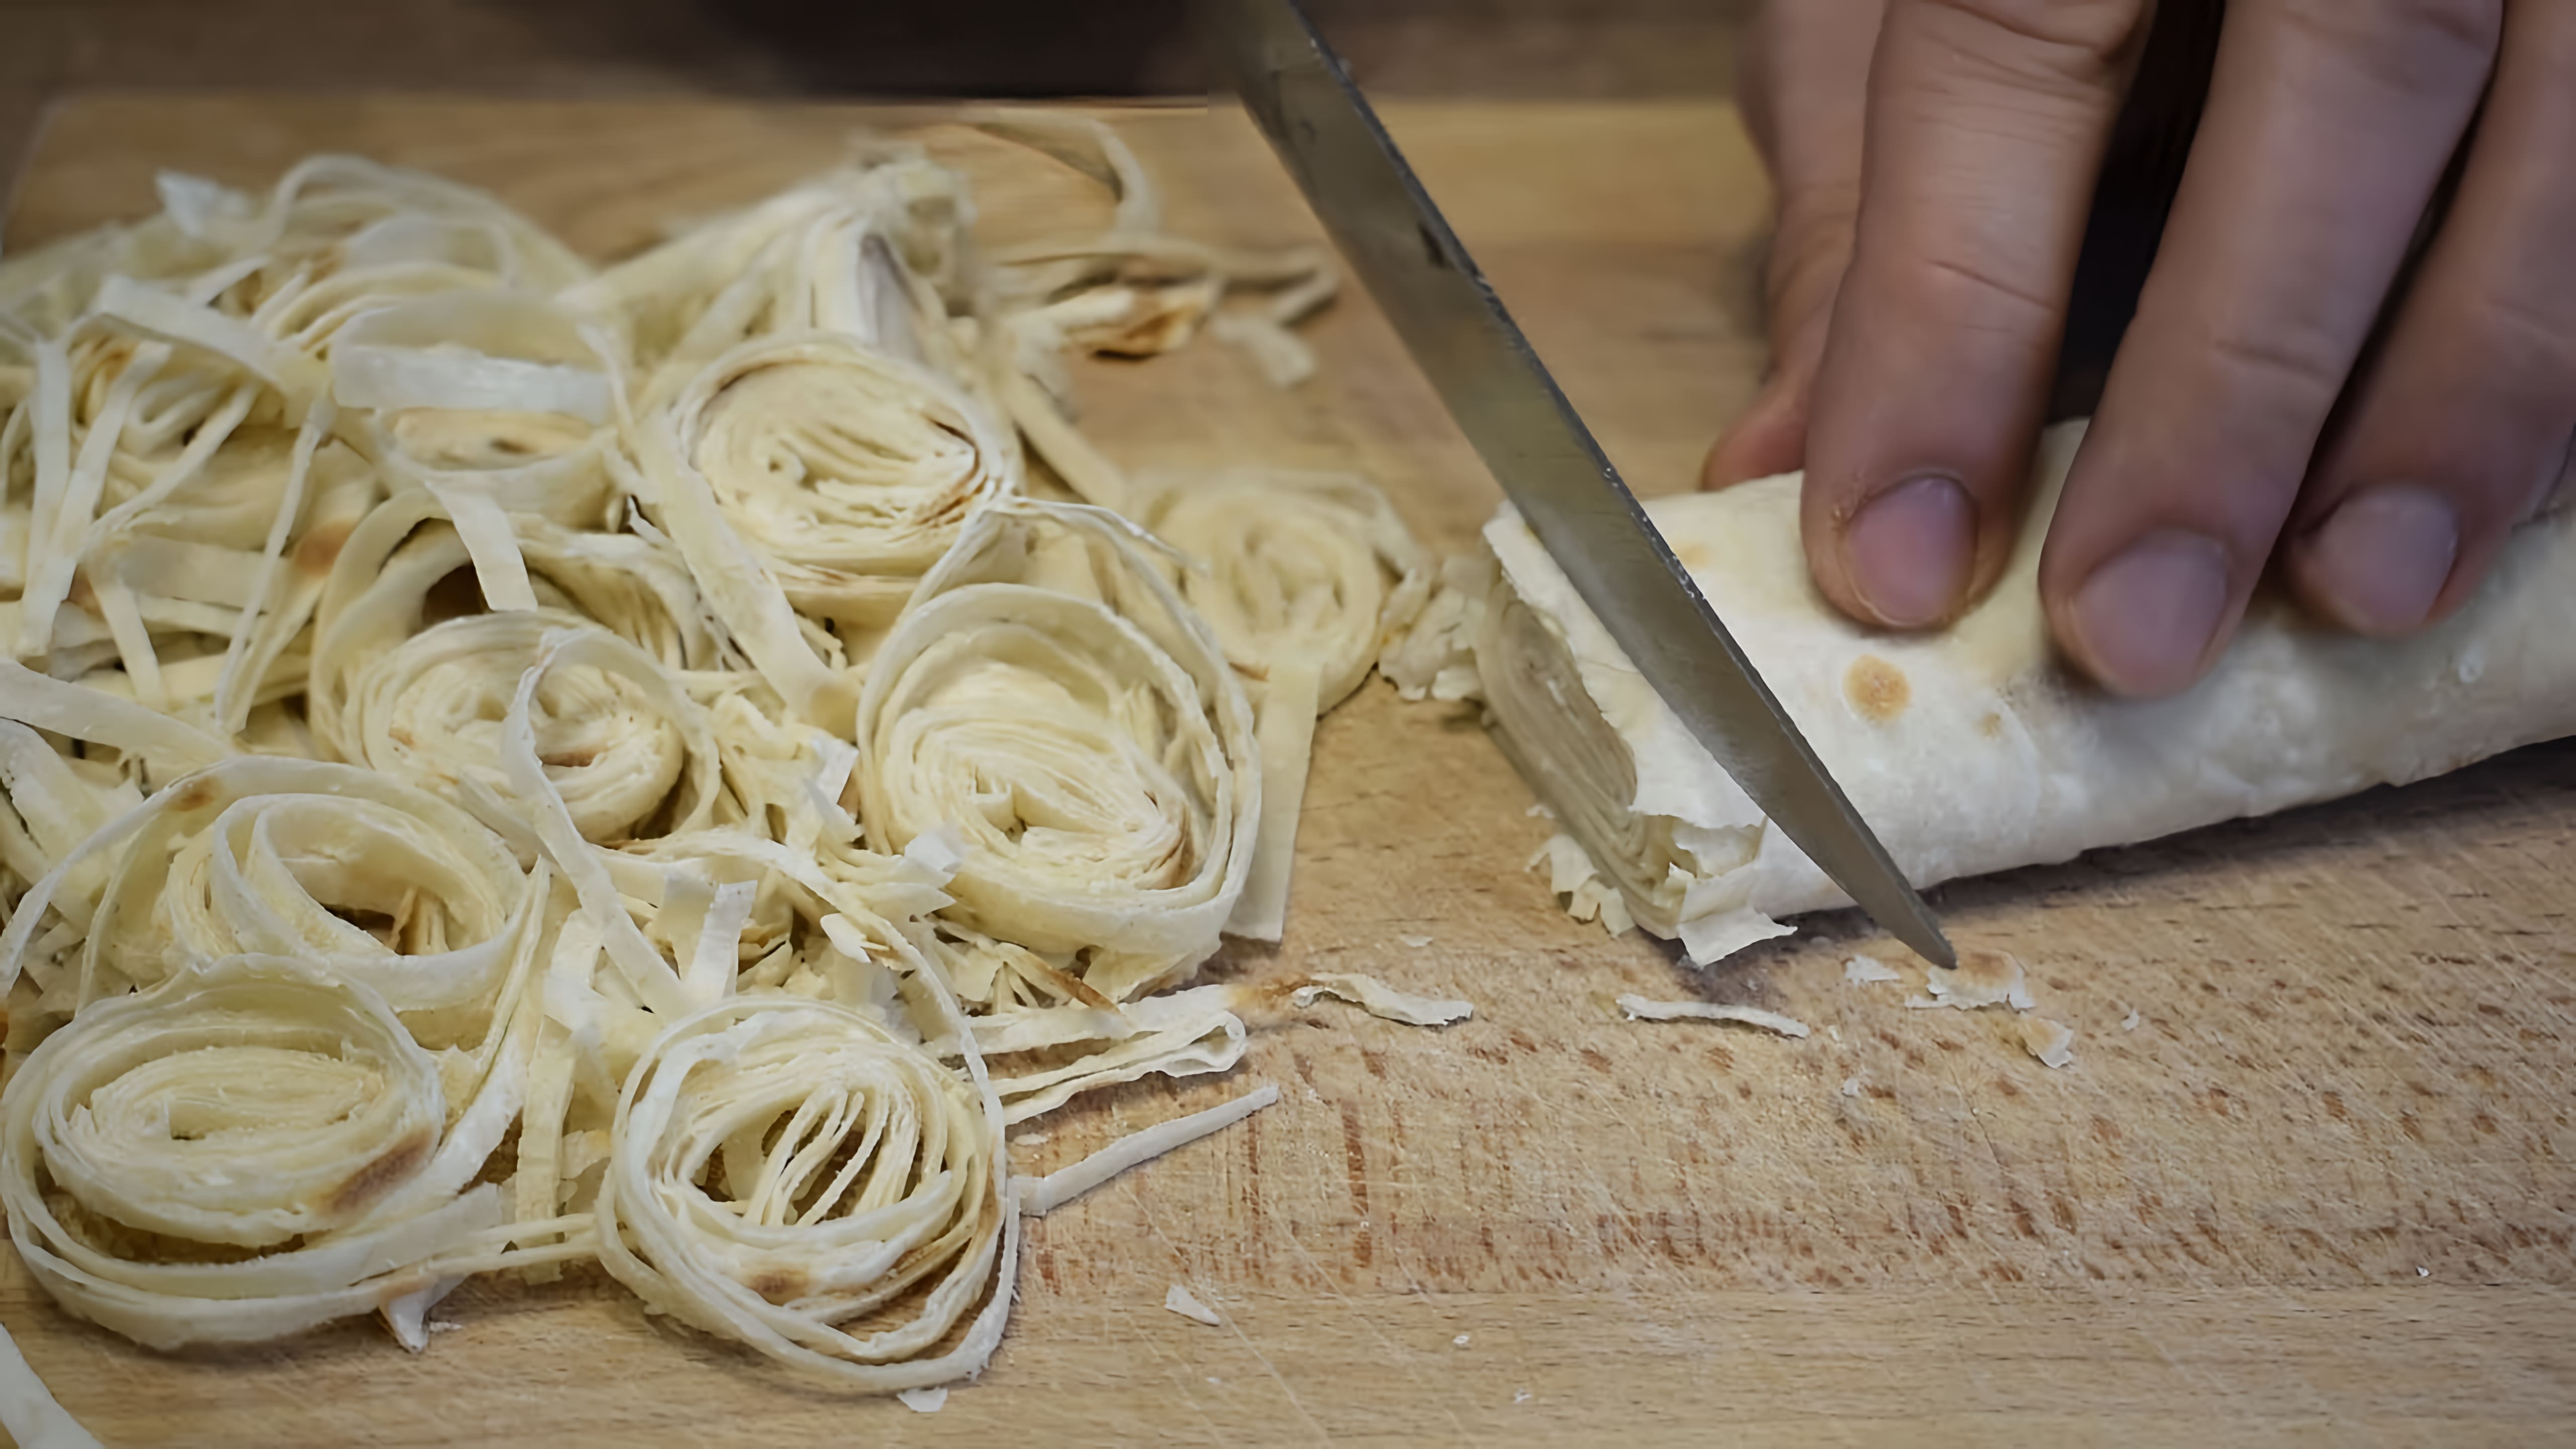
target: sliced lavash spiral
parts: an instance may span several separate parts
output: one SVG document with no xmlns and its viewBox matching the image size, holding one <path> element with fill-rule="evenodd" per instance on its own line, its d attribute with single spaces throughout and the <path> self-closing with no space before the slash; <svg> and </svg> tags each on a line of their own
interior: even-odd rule
<svg viewBox="0 0 2576 1449">
<path fill-rule="evenodd" d="M 445 1097 L 438 1064 L 372 989 L 291 959 L 242 955 L 191 968 L 142 993 L 96 1002 L 25 1058 L 0 1099 L 0 1196 L 20 1258 L 63 1308 L 155 1349 L 263 1341 L 435 1293 L 444 1281 L 494 1262 L 520 1230 L 503 1226 L 499 1189 L 473 1183 L 508 1123 L 516 1091 L 492 1091 L 461 1115 Z"/>
<path fill-rule="evenodd" d="M 1358 688 L 1382 651 L 1392 606 L 1429 588 L 1426 557 L 1382 494 L 1363 478 L 1345 474 L 1245 468 L 1203 477 L 1171 475 L 1141 477 L 1131 499 L 1130 514 L 1191 560 L 1179 576 L 1183 595 L 1216 634 L 1228 659 L 1248 680 L 1257 707 L 1264 774 L 1262 835 L 1252 878 L 1228 927 L 1232 933 L 1275 942 L 1283 932 L 1297 824 L 1311 756 L 1315 720 Z"/>
<path fill-rule="evenodd" d="M 550 886 L 543 868 L 532 878 L 502 841 L 456 806 L 357 768 L 314 761 L 245 756 L 191 775 L 96 831 L 35 884 L 0 941 L 0 975 L 35 989 L 12 997 L 12 1050 L 66 1017 L 79 1021 L 138 986 L 152 991 L 219 958 L 269 954 L 292 957 L 302 971 L 361 990 L 399 1018 L 409 1039 L 434 1052 L 453 1150 L 476 1171 L 516 1119 L 535 1024 L 521 1010 L 540 950 Z M 104 889 L 85 897 L 78 876 L 93 863 L 113 866 Z M 54 930 L 38 932 L 48 909 L 58 918 Z"/>
<path fill-rule="evenodd" d="M 244 757 L 213 766 L 162 793 L 115 851 L 120 861 L 89 924 L 78 961 L 77 1000 L 82 1004 L 154 984 L 191 964 L 234 954 L 287 954 L 376 991 L 434 1047 L 470 1037 L 489 1023 L 504 983 L 533 944 L 546 893 L 503 840 L 458 805 L 368 769 L 292 758 Z"/>
<path fill-rule="evenodd" d="M 824 1380 L 883 1393 L 931 1386 L 979 1372 L 1000 1340 L 1013 1294 L 1020 1217 L 1010 1198 L 1001 1120 L 979 1069 L 962 1077 L 861 1010 L 787 997 L 746 995 L 673 1025 L 625 1085 L 613 1130 L 614 1154 L 597 1204 L 600 1261 L 647 1304 Z"/>
<path fill-rule="evenodd" d="M 519 1138 L 518 1217 L 529 1219 L 584 1205 L 603 1167 L 617 1092 L 656 1035 L 693 1002 L 720 1000 L 727 991 L 764 991 L 834 1002 L 871 1012 L 910 1042 L 941 1034 L 939 1010 L 918 954 L 897 926 L 945 905 L 944 872 L 905 857 L 881 857 L 850 844 L 858 829 L 845 815 L 830 833 L 772 839 L 739 825 L 709 829 L 573 859 L 587 875 L 584 899 L 601 905 L 566 922 L 551 953 L 545 990 L 546 1016 Z M 619 960 L 605 954 L 612 931 L 624 940 Z M 638 979 L 628 961 L 649 973 Z"/>
<path fill-rule="evenodd" d="M 1001 1112 L 955 997 L 873 905 L 892 899 L 908 915 L 943 903 L 934 873 L 899 859 L 864 862 L 791 849 L 742 830 L 709 830 L 663 840 L 644 852 L 603 852 L 581 840 L 537 763 L 528 709 L 548 670 L 579 665 L 610 641 L 593 629 L 555 634 L 518 689 L 508 720 L 509 765 L 547 854 L 572 880 L 582 908 L 560 931 L 543 988 L 545 1011 L 515 1180 L 521 1219 L 534 1221 L 594 1190 L 595 1230 L 578 1238 L 650 1306 L 841 1384 L 885 1392 L 934 1384 L 977 1372 L 998 1342 L 1008 1313 L 1020 1225 L 1007 1195 Z M 793 897 L 795 915 L 822 928 L 764 951 L 755 920 L 770 885 Z M 606 1081 L 623 1082 L 605 1128 L 587 1126 L 584 1103 Z M 917 1010 L 962 1061 L 954 1071 L 921 1045 Z M 734 995 L 744 952 L 762 952 L 745 995 Z"/>
<path fill-rule="evenodd" d="M 799 333 L 760 338 L 720 355 L 689 383 L 672 406 L 671 421 L 685 475 L 712 490 L 718 511 L 800 612 L 838 626 L 846 645 L 893 622 L 919 578 L 954 542 L 969 512 L 978 504 L 1016 490 L 1017 440 L 969 396 L 925 368 L 897 359 L 847 334 Z"/>
<path fill-rule="evenodd" d="M 710 605 L 793 716 L 836 732 L 843 731 L 855 695 L 846 666 L 866 659 L 927 568 L 952 544 L 973 506 L 1017 491 L 1017 442 L 979 402 L 934 371 L 874 349 L 855 334 L 800 333 L 748 342 L 712 360 L 669 405 L 635 424 L 654 519 L 678 543 Z"/>
<path fill-rule="evenodd" d="M 860 757 L 853 777 L 871 846 L 893 853 L 940 832 L 956 833 L 955 905 L 944 914 L 961 926 L 1027 948 L 1113 1003 L 1179 977 L 1211 953 L 1249 875 L 1260 816 L 1259 756 L 1249 702 L 1215 638 L 1147 558 L 1150 541 L 1117 516 L 1090 507 L 1009 500 L 979 510 L 947 557 L 932 570 L 870 667 L 857 718 Z"/>
<path fill-rule="evenodd" d="M 315 738 L 339 757 L 456 797 L 490 823 L 525 840 L 525 820 L 508 803 L 500 745 L 508 703 L 552 631 L 600 626 L 620 643 L 617 668 L 570 668 L 552 674 L 534 704 L 540 753 L 585 839 L 612 840 L 697 828 L 715 818 L 721 767 L 708 712 L 673 681 L 669 670 L 712 666 L 720 648 L 685 572 L 666 546 L 639 535 L 578 533 L 530 516 L 516 522 L 514 551 L 534 608 L 483 610 L 482 573 L 468 571 L 472 551 L 429 494 L 390 498 L 366 518 L 341 551 L 319 609 L 307 708 Z"/>
</svg>

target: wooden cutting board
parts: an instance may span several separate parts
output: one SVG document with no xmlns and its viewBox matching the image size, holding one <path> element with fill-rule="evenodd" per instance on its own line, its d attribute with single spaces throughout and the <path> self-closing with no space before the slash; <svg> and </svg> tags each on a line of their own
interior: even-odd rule
<svg viewBox="0 0 2576 1449">
<path fill-rule="evenodd" d="M 416 1357 L 367 1322 L 251 1353 L 159 1358 L 59 1314 L 0 1253 L 0 1317 L 67 1404 L 112 1443 L 486 1442 L 1894 1442 L 2529 1441 L 2576 1433 L 2576 971 L 2570 952 L 2576 746 L 2544 746 L 2426 785 L 1938 891 L 1955 934 L 2028 959 L 2042 1012 L 2077 1030 L 2074 1066 L 2044 1069 L 1989 1014 L 1906 1010 L 1909 985 L 1845 985 L 1842 960 L 1877 938 L 1848 916 L 1701 974 L 1655 943 L 1568 921 L 1523 864 L 1550 829 L 1468 711 L 1402 704 L 1374 684 L 1321 727 L 1286 943 L 1221 957 L 1222 975 L 1353 969 L 1478 1004 L 1475 1020 L 1445 1032 L 1399 1028 L 1328 1004 L 1266 1023 L 1232 1080 L 1146 1083 L 1086 1100 L 1019 1155 L 1025 1171 L 1268 1081 L 1281 1104 L 1036 1224 L 1011 1335 L 989 1372 L 932 1416 L 806 1386 L 751 1354 L 651 1319 L 605 1283 L 469 1286 L 442 1313 L 456 1325 Z M 1735 117 L 1715 105 L 1391 107 L 1393 127 L 1616 459 L 1648 491 L 1685 487 L 1713 428 L 1751 395 L 1764 191 Z M 853 124 L 921 116 L 834 108 L 88 96 L 57 112 L 27 171 L 7 237 L 14 246 L 148 208 L 157 166 L 259 185 L 309 150 L 354 150 L 490 187 L 595 256 L 639 247 L 665 222 L 741 203 L 835 160 Z M 1283 394 L 1213 341 L 1161 361 L 1080 368 L 1089 427 L 1131 467 L 1255 461 L 1367 471 L 1432 544 L 1458 548 L 1495 503 L 1491 486 L 1366 299 L 1351 296 L 1314 327 L 1323 375 Z M 1239 119 L 1165 108 L 1116 117 L 1168 188 L 1171 225 L 1219 241 L 1277 244 L 1317 233 L 1270 157 Z M 930 139 L 977 175 L 996 231 L 1081 224 L 1098 206 L 1060 176 L 950 128 Z M 1625 1023 L 1611 1002 L 1621 992 L 1762 1003 L 1813 1024 L 1805 1041 L 1698 1023 Z M 1161 1309 L 1174 1282 L 1222 1310 L 1213 1329 Z"/>
</svg>

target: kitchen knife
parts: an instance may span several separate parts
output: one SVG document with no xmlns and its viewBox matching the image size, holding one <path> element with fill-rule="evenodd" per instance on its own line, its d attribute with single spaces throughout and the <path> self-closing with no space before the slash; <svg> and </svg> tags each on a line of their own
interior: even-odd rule
<svg viewBox="0 0 2576 1449">
<path fill-rule="evenodd" d="M 1333 238 L 1512 503 L 1646 681 L 1762 811 L 1879 924 L 1930 961 L 1953 967 L 1956 955 L 1927 904 L 1905 879 L 1698 590 L 1517 327 L 1335 55 L 1295 0 L 1203 0 L 1218 62 Z"/>
</svg>

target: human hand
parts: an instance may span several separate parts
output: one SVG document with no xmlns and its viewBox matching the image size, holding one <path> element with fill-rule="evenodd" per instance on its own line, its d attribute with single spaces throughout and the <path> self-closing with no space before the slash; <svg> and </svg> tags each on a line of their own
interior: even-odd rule
<svg viewBox="0 0 2576 1449">
<path fill-rule="evenodd" d="M 2238 0 L 2229 7 L 2199 133 L 2157 259 L 2050 528 L 2039 584 L 2055 637 L 2076 663 L 2116 692 L 2157 696 L 2186 688 L 2222 650 L 2276 547 L 2288 583 L 2323 621 L 2369 635 L 2405 635 L 2465 601 L 2507 537 L 2562 478 L 2576 434 L 2576 272 L 2561 256 L 2576 231 L 2576 4 L 2566 0 Z M 1774 377 L 1709 457 L 1710 486 L 1806 466 L 1803 535 L 1817 585 L 1844 612 L 1892 628 L 1934 627 L 1964 611 L 2001 573 L 2017 532 L 2094 181 L 2153 0 L 1771 0 L 1747 37 L 1742 93 L 1748 122 L 1780 188 L 1780 227 L 1770 268 Z M 2426 204 L 2476 116 L 2457 196 L 2403 296 L 2388 297 Z"/>
</svg>

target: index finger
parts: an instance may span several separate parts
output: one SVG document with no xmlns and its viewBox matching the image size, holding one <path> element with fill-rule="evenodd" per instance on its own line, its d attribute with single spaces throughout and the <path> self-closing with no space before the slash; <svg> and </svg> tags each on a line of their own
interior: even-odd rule
<svg viewBox="0 0 2576 1449">
<path fill-rule="evenodd" d="M 1837 606 L 1858 618 L 1898 628 L 1934 625 L 1955 616 L 2000 574 L 2015 536 L 2096 174 L 2147 17 L 2146 0 L 1891 0 L 1874 62 L 1855 253 L 1836 302 L 1810 416 L 1802 533 L 1816 583 Z"/>
</svg>

